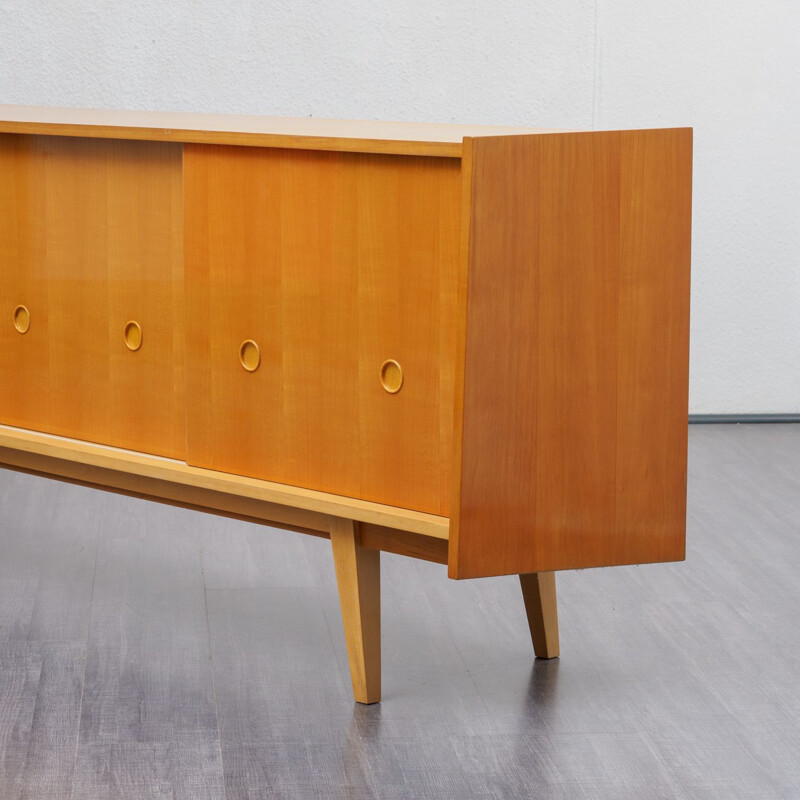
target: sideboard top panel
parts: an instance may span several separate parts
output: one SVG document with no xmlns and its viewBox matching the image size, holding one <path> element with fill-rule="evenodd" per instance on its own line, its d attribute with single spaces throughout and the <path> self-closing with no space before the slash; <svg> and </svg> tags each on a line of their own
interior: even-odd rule
<svg viewBox="0 0 800 800">
<path fill-rule="evenodd" d="M 550 129 L 473 125 L 397 122 L 366 120 L 359 121 L 174 112 L 108 110 L 9 105 L 0 105 L 0 133 L 44 134 L 49 135 L 279 147 L 285 148 L 453 157 L 461 157 L 463 138 L 557 132 Z"/>
</svg>

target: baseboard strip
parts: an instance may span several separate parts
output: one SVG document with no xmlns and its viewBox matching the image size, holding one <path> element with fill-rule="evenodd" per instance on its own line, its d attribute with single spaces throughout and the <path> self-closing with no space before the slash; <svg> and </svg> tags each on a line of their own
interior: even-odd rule
<svg viewBox="0 0 800 800">
<path fill-rule="evenodd" d="M 740 424 L 783 423 L 796 423 L 800 422 L 800 413 L 780 413 L 776 414 L 689 414 L 689 424 L 729 424 L 733 423 Z"/>
</svg>

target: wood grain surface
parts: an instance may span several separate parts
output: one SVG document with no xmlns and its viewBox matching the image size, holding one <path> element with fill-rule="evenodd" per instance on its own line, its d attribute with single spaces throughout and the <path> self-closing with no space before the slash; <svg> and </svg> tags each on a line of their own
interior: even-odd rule
<svg viewBox="0 0 800 800">
<path fill-rule="evenodd" d="M 256 146 L 336 151 L 454 157 L 461 157 L 462 138 L 492 135 L 529 134 L 553 130 L 523 127 L 360 120 L 336 120 L 307 117 L 300 118 L 198 113 L 65 108 L 0 104 L 0 132 L 54 135 L 90 138 L 107 138 Z"/>
<path fill-rule="evenodd" d="M 685 509 L 691 134 L 689 130 L 466 137 L 460 159 L 9 134 L 0 135 L 0 210 L 9 222 L 0 233 L 0 254 L 4 262 L 0 286 L 0 370 L 0 421 L 20 427 L 188 460 L 193 466 L 338 498 L 343 510 L 352 499 L 434 516 L 441 532 L 452 518 L 451 577 L 469 577 L 682 558 Z M 123 116 L 64 112 L 60 125 L 121 125 Z M 215 511 L 249 517 L 254 500 L 245 492 L 241 501 L 214 502 Z M 396 394 L 381 383 L 381 365 L 390 362 L 403 377 Z M 142 348 L 126 348 L 122 330 L 129 321 L 142 331 Z M 93 476 L 124 492 L 118 464 Z M 13 312 L 21 304 L 30 312 L 30 330 L 15 330 Z M 357 136 L 355 127 L 317 125 L 317 134 Z M 298 520 L 281 511 L 280 523 L 312 531 L 301 509 Z M 38 125 L 56 124 L 55 112 L 31 113 Z M 305 130 L 276 126 L 281 137 Z M 228 119 L 231 131 L 247 125 Z"/>
<path fill-rule="evenodd" d="M 188 309 L 188 460 L 196 465 L 447 516 L 450 489 L 460 182 L 458 161 L 187 145 L 185 150 L 186 266 Z M 389 358 L 398 360 L 405 374 L 402 389 L 394 395 L 383 390 L 379 367 Z M 262 362 L 255 372 L 244 371 L 236 356 L 241 342 L 251 338 L 259 344 Z"/>
<path fill-rule="evenodd" d="M 185 449 L 183 386 L 183 295 L 181 165 L 180 146 L 171 144 L 0 135 L 0 265 L 0 375 L 6 376 L 0 389 L 0 422 L 172 457 L 181 457 Z M 142 326 L 143 342 L 135 353 L 126 347 L 122 331 L 130 319 Z M 22 335 L 14 328 L 11 314 L 20 303 L 30 311 L 30 329 Z"/>
<path fill-rule="evenodd" d="M 463 437 L 456 481 L 450 556 L 451 578 L 678 559 L 684 555 L 688 381 L 689 274 L 691 213 L 691 130 L 683 129 L 481 139 L 470 142 L 470 233 L 461 250 L 468 277 L 462 374 L 459 378 L 456 437 Z"/>
</svg>

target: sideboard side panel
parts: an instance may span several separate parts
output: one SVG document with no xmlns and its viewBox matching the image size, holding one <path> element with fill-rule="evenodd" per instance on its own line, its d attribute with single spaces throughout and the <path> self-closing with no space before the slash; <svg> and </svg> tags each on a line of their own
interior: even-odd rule
<svg viewBox="0 0 800 800">
<path fill-rule="evenodd" d="M 461 456 L 454 496 L 460 499 L 452 520 L 449 573 L 456 578 L 683 559 L 684 555 L 688 389 L 688 337 L 691 194 L 691 130 L 584 133 L 473 139 L 464 151 L 471 162 L 469 236 L 463 247 L 468 278 L 461 429 Z"/>
</svg>

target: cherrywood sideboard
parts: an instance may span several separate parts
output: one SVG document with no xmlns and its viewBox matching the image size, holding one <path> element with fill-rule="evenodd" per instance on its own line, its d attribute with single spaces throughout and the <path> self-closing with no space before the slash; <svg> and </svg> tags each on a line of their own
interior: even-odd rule
<svg viewBox="0 0 800 800">
<path fill-rule="evenodd" d="M 688 129 L 570 132 L 509 128 L 0 106 L 0 463 L 14 469 L 330 538 L 356 701 L 380 700 L 380 550 L 445 564 L 452 579 L 519 574 L 536 656 L 558 656 L 555 570 L 684 559 L 685 542 L 692 130 Z"/>
</svg>

